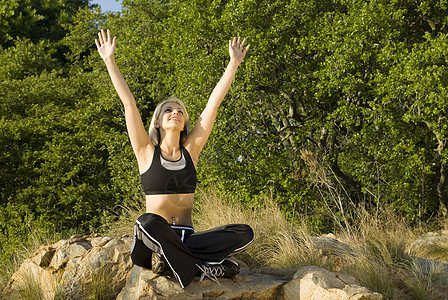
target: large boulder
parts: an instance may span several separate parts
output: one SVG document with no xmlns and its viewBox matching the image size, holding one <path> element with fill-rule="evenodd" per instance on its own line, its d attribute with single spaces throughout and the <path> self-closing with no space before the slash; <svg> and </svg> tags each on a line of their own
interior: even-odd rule
<svg viewBox="0 0 448 300">
<path fill-rule="evenodd" d="M 360 286 L 353 277 L 313 266 L 308 266 L 300 269 L 295 273 L 292 280 L 283 286 L 283 294 L 285 299 L 290 299 L 311 300 L 315 299 L 338 300 L 381 300 L 383 295 L 369 291 L 367 288 Z"/>
<path fill-rule="evenodd" d="M 219 278 L 219 284 L 207 279 L 200 281 L 198 277 L 186 288 L 183 290 L 174 278 L 166 277 L 155 274 L 151 271 L 135 266 L 131 271 L 126 284 L 122 292 L 118 295 L 117 300 L 152 299 L 223 299 L 278 299 L 281 288 L 285 282 L 272 276 L 264 274 L 254 273 L 245 268 L 241 269 L 241 273 L 233 279 L 227 279 Z"/>
<path fill-rule="evenodd" d="M 92 293 L 108 293 L 113 296 L 119 293 L 125 284 L 126 277 L 132 266 L 129 254 L 132 239 L 128 237 L 114 238 L 92 235 L 88 236 L 75 236 L 67 240 L 63 240 L 51 245 L 42 246 L 22 263 L 18 271 L 13 275 L 3 291 L 2 297 L 14 299 L 22 298 L 24 294 L 35 292 L 40 294 L 35 298 L 51 299 L 57 297 L 65 299 L 79 299 Z"/>
</svg>

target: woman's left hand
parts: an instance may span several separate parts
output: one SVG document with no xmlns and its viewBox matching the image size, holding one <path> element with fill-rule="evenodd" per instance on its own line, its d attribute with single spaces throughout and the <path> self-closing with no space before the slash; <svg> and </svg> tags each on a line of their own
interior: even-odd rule
<svg viewBox="0 0 448 300">
<path fill-rule="evenodd" d="M 110 57 L 113 57 L 116 47 L 116 37 L 111 38 L 111 34 L 109 29 L 107 29 L 107 35 L 103 28 L 102 30 L 101 28 L 101 32 L 98 32 L 98 39 L 94 39 L 99 53 L 102 59 L 105 60 Z"/>
<path fill-rule="evenodd" d="M 244 45 L 246 41 L 245 37 L 241 43 L 241 39 L 239 36 L 238 38 L 234 37 L 233 40 L 229 40 L 229 50 L 230 58 L 235 60 L 239 63 L 241 63 L 247 52 L 250 46 L 248 44 L 244 50 Z"/>
</svg>

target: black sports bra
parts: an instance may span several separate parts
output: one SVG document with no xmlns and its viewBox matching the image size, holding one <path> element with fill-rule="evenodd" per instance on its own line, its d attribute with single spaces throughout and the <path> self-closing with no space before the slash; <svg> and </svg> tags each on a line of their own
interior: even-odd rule
<svg viewBox="0 0 448 300">
<path fill-rule="evenodd" d="M 181 159 L 178 161 L 185 160 L 185 165 L 181 167 L 168 168 L 163 166 L 161 162 L 176 163 L 164 159 L 161 154 L 160 147 L 156 145 L 151 165 L 147 171 L 140 175 L 144 191 L 146 195 L 171 194 L 183 194 L 194 193 L 196 188 L 197 180 L 196 170 L 192 160 L 187 150 L 181 146 Z"/>
</svg>

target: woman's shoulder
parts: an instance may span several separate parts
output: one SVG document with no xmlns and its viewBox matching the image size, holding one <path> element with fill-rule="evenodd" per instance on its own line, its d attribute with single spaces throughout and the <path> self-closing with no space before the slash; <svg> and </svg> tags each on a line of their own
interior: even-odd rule
<svg viewBox="0 0 448 300">
<path fill-rule="evenodd" d="M 156 154 L 161 152 L 160 151 L 160 147 L 155 145 L 151 143 L 151 145 L 148 145 L 146 148 L 142 153 L 137 156 L 137 160 L 140 174 L 142 174 L 147 171 L 150 167 Z"/>
<path fill-rule="evenodd" d="M 192 160 L 195 167 L 197 166 L 198 158 L 200 153 L 197 152 L 194 146 L 190 143 L 185 143 L 182 145 L 181 143 L 181 148 L 185 149 L 187 154 L 191 159 Z"/>
</svg>

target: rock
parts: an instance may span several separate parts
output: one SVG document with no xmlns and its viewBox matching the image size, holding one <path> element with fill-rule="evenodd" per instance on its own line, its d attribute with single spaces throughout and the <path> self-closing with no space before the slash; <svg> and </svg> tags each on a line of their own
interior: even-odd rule
<svg viewBox="0 0 448 300">
<path fill-rule="evenodd" d="M 134 266 L 129 275 L 126 285 L 118 296 L 116 300 L 151 299 L 235 299 L 277 299 L 281 290 L 282 285 L 286 282 L 269 275 L 263 274 L 251 273 L 247 268 L 242 268 L 240 273 L 234 279 L 229 279 L 219 278 L 219 285 L 207 279 L 199 283 L 199 276 L 186 288 L 183 290 L 174 278 L 159 276 L 149 270 Z"/>
<path fill-rule="evenodd" d="M 354 251 L 350 246 L 343 242 L 336 239 L 333 234 L 328 234 L 321 236 L 311 237 L 311 241 L 314 246 L 324 252 L 327 252 L 335 254 L 354 254 Z"/>
<path fill-rule="evenodd" d="M 309 300 L 313 299 L 342 300 L 348 299 L 353 300 L 378 300 L 382 299 L 382 295 L 377 293 L 371 292 L 367 288 L 359 286 L 355 279 L 353 277 L 313 266 L 300 268 L 294 275 L 292 280 L 283 286 L 283 291 L 284 299 L 294 299 Z"/>
<path fill-rule="evenodd" d="M 420 248 L 435 246 L 448 243 L 448 232 L 444 231 L 439 231 L 441 232 L 429 232 L 423 235 L 419 238 L 414 241 L 409 245 L 407 250 L 411 254 L 416 251 L 418 252 Z"/>
<path fill-rule="evenodd" d="M 42 246 L 40 249 L 32 259 L 36 265 L 40 266 L 41 267 L 45 267 L 49 265 L 53 256 L 54 256 L 55 250 L 49 246 Z"/>
<path fill-rule="evenodd" d="M 131 264 L 130 253 L 132 238 L 128 237 L 113 238 L 93 235 L 90 236 L 74 236 L 67 240 L 63 240 L 51 245 L 42 246 L 22 263 L 18 271 L 13 275 L 0 296 L 3 299 L 20 299 L 27 294 L 27 298 L 44 299 L 118 299 L 122 300 L 137 299 L 274 299 L 282 300 L 299 299 L 382 299 L 381 294 L 373 293 L 359 285 L 354 278 L 315 267 L 300 268 L 291 280 L 291 272 L 288 277 L 251 271 L 244 263 L 240 261 L 241 271 L 234 279 L 219 279 L 219 284 L 206 279 L 200 282 L 198 276 L 187 288 L 182 289 L 175 278 L 159 276 L 151 271 Z M 325 251 L 338 252 L 350 251 L 343 244 L 329 237 L 325 239 L 316 239 L 316 243 L 323 243 Z"/>
<path fill-rule="evenodd" d="M 440 262 L 437 261 L 424 258 L 416 257 L 411 257 L 412 263 L 413 268 L 424 274 L 428 275 L 435 272 L 437 273 L 448 274 L 448 266 L 446 263 Z"/>
<path fill-rule="evenodd" d="M 408 254 L 412 256 L 422 256 L 443 262 L 448 263 L 447 258 L 448 256 L 446 250 L 448 247 L 448 232 L 445 230 L 437 232 L 429 232 L 423 235 L 408 245 L 407 250 Z"/>
<path fill-rule="evenodd" d="M 310 242 L 315 248 L 319 249 L 320 255 L 322 259 L 322 265 L 327 266 L 331 266 L 331 269 L 338 271 L 342 269 L 347 262 L 347 258 L 356 255 L 354 250 L 347 244 L 339 240 L 332 234 L 326 234 L 326 235 L 310 237 Z"/>
<path fill-rule="evenodd" d="M 54 299 L 56 295 L 64 299 L 78 299 L 84 297 L 87 290 L 97 289 L 97 292 L 104 293 L 101 288 L 116 296 L 125 284 L 126 277 L 132 266 L 129 253 L 132 242 L 131 237 L 111 238 L 105 238 L 94 235 L 89 236 L 76 236 L 66 240 L 62 240 L 52 245 L 42 246 L 28 258 L 24 262 L 10 280 L 4 289 L 2 295 L 6 299 L 13 299 L 20 298 L 25 291 L 34 289 L 40 293 L 39 297 L 46 299 Z"/>
</svg>

